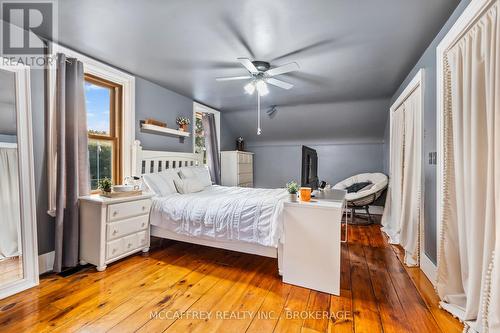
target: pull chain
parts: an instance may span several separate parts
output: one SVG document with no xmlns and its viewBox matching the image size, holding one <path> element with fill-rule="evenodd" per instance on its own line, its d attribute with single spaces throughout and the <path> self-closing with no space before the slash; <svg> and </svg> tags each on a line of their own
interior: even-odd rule
<svg viewBox="0 0 500 333">
<path fill-rule="evenodd" d="M 261 132 L 261 128 L 260 107 L 260 93 L 257 89 L 257 99 L 258 103 L 257 110 L 257 135 L 260 135 L 262 131 Z"/>
</svg>

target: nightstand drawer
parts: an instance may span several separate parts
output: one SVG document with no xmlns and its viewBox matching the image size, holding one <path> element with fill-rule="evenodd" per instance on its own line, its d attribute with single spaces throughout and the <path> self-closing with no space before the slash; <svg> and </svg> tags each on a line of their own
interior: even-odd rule
<svg viewBox="0 0 500 333">
<path fill-rule="evenodd" d="M 139 246 L 138 243 L 138 235 L 136 234 L 132 234 L 132 235 L 124 237 L 122 240 L 123 242 L 123 248 L 124 252 L 128 252 L 132 250 L 133 250 Z"/>
<path fill-rule="evenodd" d="M 116 204 L 112 204 L 108 206 L 108 221 L 114 221 L 134 216 L 148 214 L 150 209 L 151 204 L 151 200 L 141 200 L 137 201 L 125 202 Z"/>
<path fill-rule="evenodd" d="M 117 240 L 113 241 L 107 243 L 106 248 L 106 259 L 110 259 L 118 256 L 125 252 L 123 249 L 123 242 L 122 238 Z"/>
<path fill-rule="evenodd" d="M 252 155 L 250 154 L 244 154 L 240 153 L 239 155 L 238 153 L 238 163 L 252 163 Z"/>
<path fill-rule="evenodd" d="M 138 232 L 138 231 L 146 229 L 148 226 L 149 215 L 143 215 L 116 222 L 108 223 L 106 227 L 107 227 L 106 238 L 107 240 L 111 240 L 122 237 L 129 234 Z"/>
<path fill-rule="evenodd" d="M 239 164 L 239 171 L 238 169 L 239 174 L 250 173 L 252 173 L 253 165 L 250 163 L 242 163 L 244 164 Z"/>
<path fill-rule="evenodd" d="M 147 231 L 144 231 L 137 233 L 138 245 L 140 247 L 147 246 L 149 242 L 149 234 Z"/>
</svg>

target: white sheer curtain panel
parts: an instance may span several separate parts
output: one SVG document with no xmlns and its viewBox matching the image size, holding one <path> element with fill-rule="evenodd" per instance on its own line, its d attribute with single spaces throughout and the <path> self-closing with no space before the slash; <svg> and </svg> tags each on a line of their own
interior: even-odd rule
<svg viewBox="0 0 500 333">
<path fill-rule="evenodd" d="M 20 212 L 19 189 L 18 164 L 18 159 L 17 148 L 8 148 L 0 147 L 0 178 L 1 176 L 0 186 L 0 259 L 12 257 L 21 255 L 20 238 Z"/>
<path fill-rule="evenodd" d="M 410 266 L 417 266 L 419 263 L 419 235 L 421 220 L 421 157 L 422 153 L 421 146 L 421 89 L 420 86 L 414 90 L 404 103 L 405 113 L 403 175 L 401 198 L 400 220 L 399 222 L 400 230 L 399 243 L 405 250 L 405 263 Z"/>
<path fill-rule="evenodd" d="M 404 135 L 405 123 L 404 104 L 401 104 L 392 114 L 391 136 L 390 149 L 390 165 L 389 186 L 386 203 L 382 219 L 383 231 L 388 235 L 390 244 L 399 244 L 400 238 L 400 230 L 401 208 L 403 172 L 404 144 Z"/>
<path fill-rule="evenodd" d="M 500 332 L 500 256 L 500 97 L 500 28 L 497 1 L 458 42 L 446 52 L 445 57 L 444 158 L 443 190 L 444 196 L 442 226 L 438 267 L 437 289 L 444 308 L 466 322 L 468 329 L 480 332 Z"/>
<path fill-rule="evenodd" d="M 400 244 L 405 250 L 405 263 L 411 267 L 419 264 L 419 230 L 421 214 L 421 123 L 421 89 L 419 85 L 392 114 L 391 141 L 390 182 L 387 201 L 382 220 L 383 230 L 389 237 L 389 242 L 393 244 Z"/>
</svg>

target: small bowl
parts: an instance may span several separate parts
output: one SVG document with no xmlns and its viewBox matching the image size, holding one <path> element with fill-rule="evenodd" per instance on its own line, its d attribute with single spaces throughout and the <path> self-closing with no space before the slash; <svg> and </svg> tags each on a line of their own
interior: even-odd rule
<svg viewBox="0 0 500 333">
<path fill-rule="evenodd" d="M 130 185 L 116 185 L 112 187 L 115 192 L 130 192 L 134 190 L 134 186 Z"/>
</svg>

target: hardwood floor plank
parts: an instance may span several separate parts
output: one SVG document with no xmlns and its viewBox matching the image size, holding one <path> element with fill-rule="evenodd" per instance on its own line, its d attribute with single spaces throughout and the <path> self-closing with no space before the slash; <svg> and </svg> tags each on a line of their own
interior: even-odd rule
<svg viewBox="0 0 500 333">
<path fill-rule="evenodd" d="M 332 333 L 332 332 L 341 333 L 350 333 L 354 332 L 353 312 L 352 305 L 352 294 L 350 290 L 345 289 L 341 289 L 340 296 L 336 296 L 332 295 L 330 301 L 330 319 L 328 325 L 327 332 Z"/>
<path fill-rule="evenodd" d="M 355 332 L 382 332 L 382 326 L 377 301 L 372 288 L 365 256 L 364 255 L 363 246 L 359 244 L 349 244 L 351 272 L 352 302 L 354 322 Z"/>
<path fill-rule="evenodd" d="M 278 321 L 280 315 L 283 310 L 291 288 L 291 284 L 286 284 L 278 280 L 271 287 L 268 294 L 266 295 L 262 304 L 258 311 L 259 315 L 254 317 L 246 332 L 249 333 L 260 333 L 273 332 L 274 329 Z"/>
<path fill-rule="evenodd" d="M 363 247 L 369 270 L 371 283 L 376 298 L 379 305 L 379 310 L 384 333 L 412 332 L 411 326 L 408 324 L 410 323 L 400 302 L 398 296 L 386 267 L 386 263 L 380 255 L 378 248 L 368 247 Z"/>
<path fill-rule="evenodd" d="M 290 292 L 289 296 L 275 328 L 274 332 L 300 332 L 304 322 L 303 313 L 306 310 L 309 297 L 311 290 L 304 288 L 296 286 L 292 286 Z"/>
<path fill-rule="evenodd" d="M 330 294 L 324 293 L 317 291 L 311 291 L 309 298 L 308 304 L 306 309 L 307 317 L 303 323 L 303 327 L 321 332 L 325 332 L 327 329 L 330 316 Z"/>
</svg>

